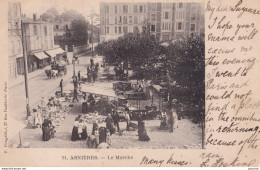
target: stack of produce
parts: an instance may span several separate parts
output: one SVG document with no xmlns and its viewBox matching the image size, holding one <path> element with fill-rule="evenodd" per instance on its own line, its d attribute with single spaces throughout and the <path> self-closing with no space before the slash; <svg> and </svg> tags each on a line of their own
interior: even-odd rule
<svg viewBox="0 0 260 170">
<path fill-rule="evenodd" d="M 103 123 L 105 121 L 106 117 L 107 116 L 98 115 L 98 113 L 88 113 L 90 114 L 82 115 L 80 119 L 83 121 L 84 121 L 90 124 L 93 124 L 94 122 L 99 123 Z"/>
</svg>

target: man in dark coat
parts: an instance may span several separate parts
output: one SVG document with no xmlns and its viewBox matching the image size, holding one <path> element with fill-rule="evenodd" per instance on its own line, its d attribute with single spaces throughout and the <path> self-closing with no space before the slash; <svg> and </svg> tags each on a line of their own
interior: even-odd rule
<svg viewBox="0 0 260 170">
<path fill-rule="evenodd" d="M 80 82 L 81 79 L 81 75 L 79 70 L 78 72 L 78 79 Z"/>
<path fill-rule="evenodd" d="M 79 101 L 77 96 L 78 96 L 77 88 L 74 88 L 73 103 L 75 99 L 78 101 Z"/>
<path fill-rule="evenodd" d="M 88 97 L 88 98 L 87 102 L 90 103 L 90 108 L 89 108 L 91 113 L 92 111 L 93 113 L 95 106 L 95 100 L 92 94 L 91 93 Z"/>
<path fill-rule="evenodd" d="M 119 124 L 120 118 L 119 114 L 115 111 L 114 110 L 113 115 L 114 125 L 117 127 L 118 133 L 120 130 Z"/>
<path fill-rule="evenodd" d="M 105 120 L 106 124 L 106 128 L 110 131 L 110 135 L 112 135 L 114 132 L 113 123 L 113 119 L 110 113 L 109 113 Z"/>
<path fill-rule="evenodd" d="M 61 97 L 63 97 L 63 79 L 61 79 L 60 84 Z"/>
<path fill-rule="evenodd" d="M 91 68 L 94 66 L 94 61 L 92 57 L 90 60 Z"/>
<path fill-rule="evenodd" d="M 170 112 L 169 122 L 170 126 L 170 132 L 173 133 L 173 130 L 174 126 L 173 128 L 174 122 L 174 117 L 172 112 Z"/>
<path fill-rule="evenodd" d="M 76 76 L 73 80 L 74 89 L 75 88 L 79 87 L 78 86 L 78 83 L 77 78 Z"/>
<path fill-rule="evenodd" d="M 107 133 L 107 129 L 104 127 L 100 127 L 99 130 L 99 143 L 107 142 L 106 141 Z"/>
</svg>

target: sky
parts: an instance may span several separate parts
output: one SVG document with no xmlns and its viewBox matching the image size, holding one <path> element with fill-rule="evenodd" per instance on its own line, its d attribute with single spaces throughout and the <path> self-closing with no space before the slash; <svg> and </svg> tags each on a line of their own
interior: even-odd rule
<svg viewBox="0 0 260 170">
<path fill-rule="evenodd" d="M 55 7 L 60 15 L 62 12 L 67 9 L 68 10 L 72 9 L 80 13 L 88 19 L 88 17 L 90 14 L 92 9 L 98 14 L 100 13 L 100 9 L 99 4 L 100 0 L 20 0 L 21 4 L 21 9 L 23 14 L 26 14 L 27 17 L 32 18 L 34 12 L 35 14 L 36 12 L 37 18 L 47 10 L 50 8 Z"/>
</svg>

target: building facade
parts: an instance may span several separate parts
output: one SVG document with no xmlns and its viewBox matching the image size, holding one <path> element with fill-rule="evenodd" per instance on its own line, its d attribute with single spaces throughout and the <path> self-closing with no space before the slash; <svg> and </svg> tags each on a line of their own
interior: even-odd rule
<svg viewBox="0 0 260 170">
<path fill-rule="evenodd" d="M 49 56 L 44 53 L 44 51 L 50 50 L 54 48 L 54 43 L 53 26 L 51 23 L 38 20 L 37 19 L 35 14 L 32 19 L 24 17 L 23 16 L 22 21 L 24 26 L 26 43 L 26 50 L 28 58 L 28 72 L 30 72 L 43 67 L 51 63 L 50 62 Z"/>
<path fill-rule="evenodd" d="M 65 21 L 62 19 L 63 20 L 53 22 L 53 26 L 54 36 L 62 36 L 67 32 L 65 31 L 71 29 L 71 21 Z"/>
<path fill-rule="evenodd" d="M 115 39 L 129 32 L 141 31 L 143 22 L 146 20 L 150 25 L 151 33 L 158 37 L 162 41 L 167 41 L 179 38 L 187 35 L 204 33 L 204 5 L 200 3 L 100 3 L 100 41 L 103 41 L 111 39 Z"/>
<path fill-rule="evenodd" d="M 102 41 L 110 39 L 114 39 L 124 35 L 126 33 L 131 32 L 140 31 L 142 26 L 141 22 L 145 21 L 147 13 L 147 4 L 145 3 L 101 3 L 100 10 L 100 41 Z"/>
<path fill-rule="evenodd" d="M 21 66 L 23 65 L 23 63 L 19 64 L 17 64 L 17 60 L 23 56 L 22 51 L 21 23 L 21 14 L 20 10 L 21 8 L 20 3 L 14 2 L 9 2 L 8 5 L 8 44 L 9 48 L 8 53 L 8 74 L 10 77 L 14 77 L 17 76 L 19 70 L 20 71 L 25 67 Z"/>
</svg>

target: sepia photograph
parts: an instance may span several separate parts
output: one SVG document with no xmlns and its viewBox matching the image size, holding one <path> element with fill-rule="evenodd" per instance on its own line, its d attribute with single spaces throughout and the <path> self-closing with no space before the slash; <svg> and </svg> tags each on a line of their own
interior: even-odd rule
<svg viewBox="0 0 260 170">
<path fill-rule="evenodd" d="M 8 148 L 75 148 L 98 149 L 205 149 L 205 3 L 190 3 L 178 1 L 166 2 L 154 2 L 94 1 L 89 6 L 88 1 L 73 1 L 66 3 L 60 0 L 44 1 L 31 1 L 30 5 L 21 1 L 8 1 L 8 121 L 10 122 L 8 132 Z"/>
</svg>

